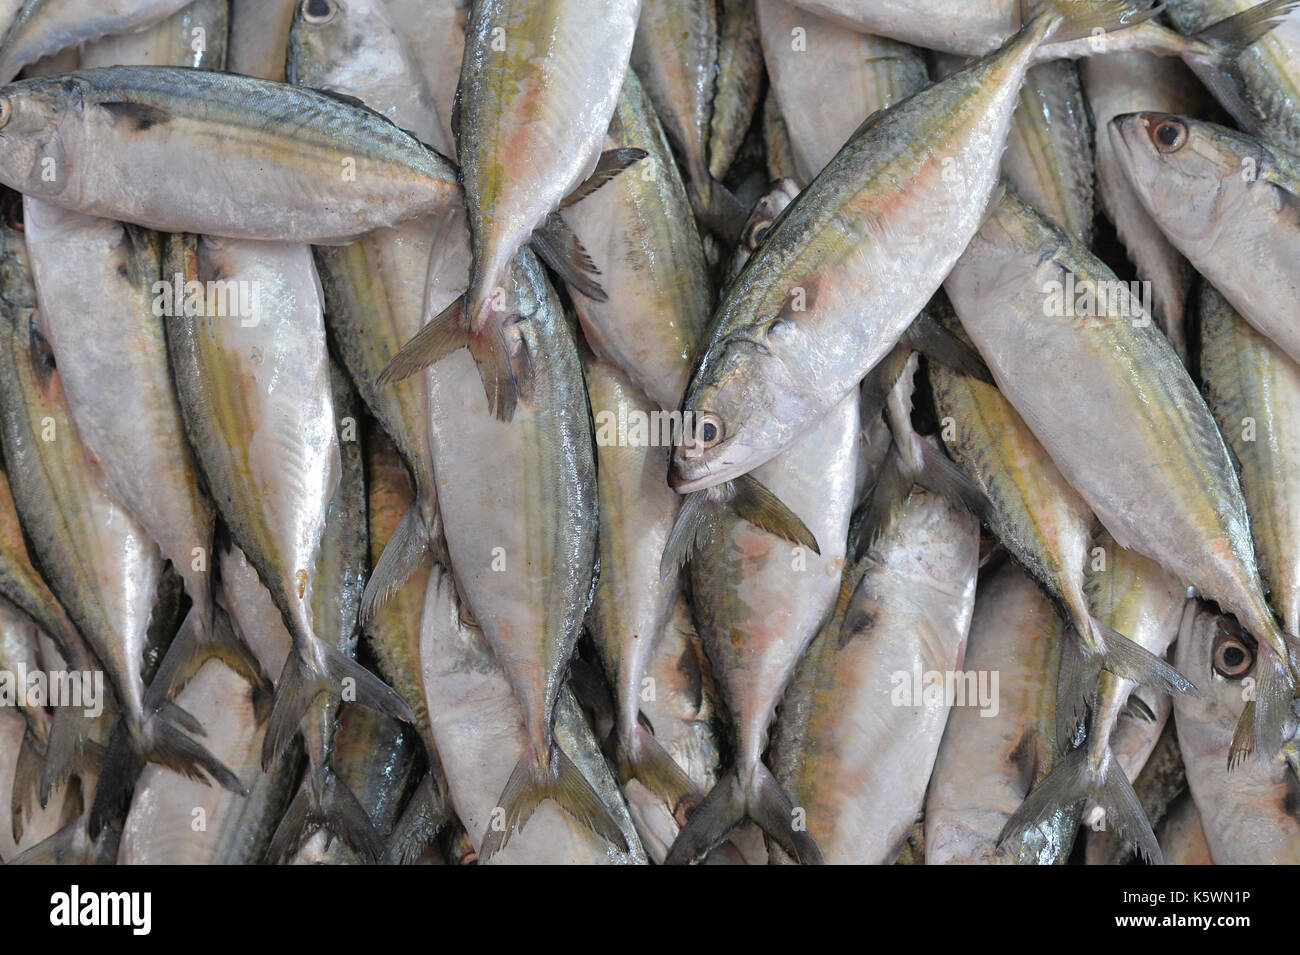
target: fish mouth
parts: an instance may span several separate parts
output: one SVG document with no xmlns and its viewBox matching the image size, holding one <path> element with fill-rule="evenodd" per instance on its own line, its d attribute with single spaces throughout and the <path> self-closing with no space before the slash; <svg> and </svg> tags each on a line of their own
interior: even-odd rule
<svg viewBox="0 0 1300 955">
<path fill-rule="evenodd" d="M 725 453 L 718 453 L 709 461 L 683 456 L 680 451 L 673 456 L 670 465 L 668 478 L 670 486 L 681 495 L 714 487 L 746 474 L 762 461 L 755 461 L 755 450 L 742 446 L 729 447 Z"/>
<path fill-rule="evenodd" d="M 1114 117 L 1108 125 L 1108 132 L 1112 143 L 1126 171 L 1134 169 L 1134 163 L 1135 157 L 1131 143 L 1130 134 L 1136 130 L 1138 124 L 1146 124 L 1145 114 L 1139 113 L 1130 113 Z"/>
</svg>

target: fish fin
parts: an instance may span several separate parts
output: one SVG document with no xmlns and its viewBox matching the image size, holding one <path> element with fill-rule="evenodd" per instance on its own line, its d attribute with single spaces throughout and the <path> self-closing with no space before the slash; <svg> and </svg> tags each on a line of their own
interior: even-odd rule
<svg viewBox="0 0 1300 955">
<path fill-rule="evenodd" d="M 1095 635 L 1100 637 L 1103 658 L 1102 667 L 1118 676 L 1172 695 L 1179 694 L 1199 696 L 1199 691 L 1195 684 L 1180 673 L 1170 664 L 1121 634 L 1106 626 L 1094 617 L 1090 621 Z"/>
<path fill-rule="evenodd" d="M 597 302 L 608 302 L 608 294 L 594 277 L 601 273 L 576 234 L 559 213 L 552 213 L 532 235 L 531 245 L 543 261 L 562 278 L 570 288 Z"/>
<path fill-rule="evenodd" d="M 384 862 L 388 864 L 409 865 L 414 863 L 451 818 L 451 809 L 437 786 L 434 772 L 426 772 L 402 812 L 392 831 L 385 851 Z"/>
<path fill-rule="evenodd" d="M 1130 28 L 1158 16 L 1163 9 L 1163 5 L 1152 6 L 1147 0 L 1041 0 L 1037 3 L 1022 0 L 1022 19 L 1027 25 L 1040 14 L 1055 15 L 1059 20 L 1044 40 L 1044 44 L 1064 42 L 1092 35 L 1097 28 L 1107 32 Z"/>
<path fill-rule="evenodd" d="M 158 709 L 159 715 L 180 727 L 183 731 L 199 737 L 206 737 L 206 731 L 201 722 L 188 711 L 172 701 L 166 701 Z"/>
<path fill-rule="evenodd" d="M 399 351 L 386 365 L 377 378 L 377 384 L 384 385 L 403 380 L 434 364 L 455 350 L 468 344 L 468 334 L 462 324 L 463 318 L 464 298 L 460 296 L 424 326 Z"/>
<path fill-rule="evenodd" d="M 1274 653 L 1265 650 L 1257 654 L 1255 694 L 1253 713 L 1253 733 L 1256 757 L 1269 762 L 1281 751 L 1285 738 L 1285 724 L 1290 715 L 1296 688 L 1292 674 L 1286 662 L 1280 659 Z"/>
<path fill-rule="evenodd" d="M 1058 753 L 1066 752 L 1081 741 L 1080 728 L 1085 723 L 1089 705 L 1097 688 L 1101 669 L 1099 656 L 1086 653 L 1079 639 L 1067 638 L 1061 641 L 1055 704 L 1055 745 Z"/>
<path fill-rule="evenodd" d="M 121 120 L 130 124 L 133 131 L 142 132 L 171 121 L 172 114 L 159 107 L 143 103 L 133 102 L 101 102 L 96 104 L 111 115 L 115 124 Z"/>
<path fill-rule="evenodd" d="M 414 723 L 414 716 L 408 705 L 377 676 L 337 650 L 317 640 L 316 651 L 325 659 L 325 672 L 318 672 L 296 645 L 289 653 L 276 686 L 275 698 L 268 721 L 262 749 L 262 767 L 267 773 L 294 737 L 312 702 L 323 693 L 340 698 L 344 680 L 352 680 L 350 701 L 387 714 L 408 723 Z"/>
<path fill-rule="evenodd" d="M 156 763 L 194 780 L 208 782 L 204 775 L 230 791 L 243 796 L 249 792 L 237 776 L 203 746 L 157 714 L 148 719 L 143 729 L 142 754 L 146 761 Z"/>
<path fill-rule="evenodd" d="M 520 394 L 520 388 L 510 358 L 510 352 L 501 326 L 486 328 L 483 334 L 470 337 L 469 346 L 477 365 L 487 398 L 490 413 L 497 419 L 504 422 L 511 422 Z"/>
<path fill-rule="evenodd" d="M 731 483 L 733 492 L 730 504 L 735 513 L 750 523 L 795 545 L 807 547 L 820 556 L 821 551 L 814 535 L 799 517 L 795 514 L 768 489 L 749 473 L 734 479 Z"/>
<path fill-rule="evenodd" d="M 94 721 L 81 710 L 71 707 L 59 707 L 55 710 L 45 748 L 45 757 L 40 780 L 39 799 L 42 806 L 47 806 L 51 793 L 62 786 L 75 772 L 87 767 L 88 756 L 95 750 L 87 744 L 90 739 L 90 728 Z"/>
<path fill-rule="evenodd" d="M 1229 773 L 1244 763 L 1255 751 L 1255 700 L 1248 700 L 1245 704 L 1239 717 L 1229 749 L 1227 761 L 1227 768 Z"/>
<path fill-rule="evenodd" d="M 48 837 L 6 862 L 5 865 L 55 865 L 88 864 L 92 861 L 86 854 L 86 842 L 80 819 L 75 819 Z"/>
<path fill-rule="evenodd" d="M 855 563 L 863 559 L 872 545 L 893 521 L 894 516 L 906 501 L 915 482 L 913 476 L 907 473 L 901 453 L 895 444 L 888 452 L 872 488 L 861 519 L 856 522 L 855 539 L 851 543 L 851 551 Z"/>
<path fill-rule="evenodd" d="M 33 803 L 39 799 L 40 781 L 45 754 L 29 727 L 26 727 L 21 741 L 15 765 L 11 797 L 11 823 L 14 842 L 18 844 L 22 840 L 25 820 L 31 817 Z"/>
<path fill-rule="evenodd" d="M 734 243 L 741 235 L 749 216 L 749 212 L 736 197 L 720 182 L 708 177 L 701 187 L 694 180 L 689 184 L 688 191 L 692 206 L 699 221 L 709 230 L 730 243 Z"/>
<path fill-rule="evenodd" d="M 214 610 L 205 617 L 197 602 L 192 604 L 176 636 L 167 650 L 145 693 L 145 712 L 152 712 L 164 706 L 168 696 L 184 687 L 209 658 L 219 659 L 255 687 L 270 687 L 270 680 L 263 672 L 260 663 L 249 647 L 235 632 L 227 616 Z M 183 719 L 176 720 L 190 731 L 202 735 L 202 729 L 195 720 L 193 726 L 186 725 Z"/>
<path fill-rule="evenodd" d="M 421 565 L 430 553 L 430 540 L 417 502 L 406 511 L 384 549 L 371 574 L 362 597 L 360 619 L 363 624 L 369 621 L 375 612 L 390 600 Z"/>
<path fill-rule="evenodd" d="M 304 778 L 301 782 L 298 790 L 281 817 L 267 847 L 264 859 L 265 864 L 272 865 L 281 863 L 288 859 L 296 850 L 305 836 L 309 820 L 311 801 L 309 780 Z"/>
<path fill-rule="evenodd" d="M 793 859 L 805 864 L 824 864 L 821 851 L 809 833 L 793 829 L 794 813 L 791 800 L 768 770 L 760 764 L 755 771 L 753 797 L 747 797 L 742 783 L 734 769 L 721 777 L 699 806 L 692 811 L 665 858 L 665 864 L 689 864 L 702 862 L 711 850 L 723 842 L 729 833 L 748 817 Z"/>
<path fill-rule="evenodd" d="M 327 773 L 319 810 L 325 826 L 340 837 L 369 864 L 378 864 L 383 857 L 385 846 L 371 819 L 351 788 L 333 771 Z"/>
<path fill-rule="evenodd" d="M 630 742 L 620 744 L 617 750 L 617 765 L 620 781 L 625 784 L 635 777 L 652 792 L 664 800 L 674 812 L 683 802 L 698 802 L 703 795 L 697 786 L 655 737 L 643 726 L 638 724 L 633 727 Z"/>
<path fill-rule="evenodd" d="M 697 491 L 686 495 L 669 535 L 660 564 L 661 581 L 667 581 L 671 575 L 687 563 L 693 554 L 705 544 L 716 528 L 717 514 L 709 502 L 707 492 Z"/>
<path fill-rule="evenodd" d="M 925 355 L 928 359 L 987 384 L 994 384 L 991 372 L 975 348 L 955 335 L 927 312 L 921 312 L 903 335 L 903 342 L 909 347 Z"/>
<path fill-rule="evenodd" d="M 1008 820 L 998 837 L 998 844 L 1037 825 L 1059 810 L 1065 810 L 1088 798 L 1093 799 L 1104 811 L 1108 820 L 1113 818 L 1115 830 L 1131 842 L 1148 864 L 1164 864 L 1164 858 L 1147 817 L 1127 777 L 1115 759 L 1108 753 L 1099 771 L 1090 767 L 1086 746 L 1073 750 L 1032 790 L 1018 809 Z"/>
<path fill-rule="evenodd" d="M 649 155 L 646 150 L 633 147 L 624 147 L 605 151 L 600 156 L 593 173 L 561 202 L 560 208 L 567 208 L 589 196 L 630 166 Z"/>
<path fill-rule="evenodd" d="M 540 763 L 533 743 L 528 745 L 513 770 L 499 801 L 499 808 L 504 811 L 504 824 L 500 827 L 490 824 L 482 842 L 480 857 L 483 861 L 504 848 L 515 831 L 522 832 L 526 823 L 541 802 L 548 798 L 555 800 L 563 809 L 589 829 L 607 840 L 621 851 L 627 851 L 627 843 L 620 829 L 587 779 L 557 744 L 552 746 L 549 768 Z"/>
<path fill-rule="evenodd" d="M 1226 60 L 1234 60 L 1284 21 L 1291 11 L 1300 5 L 1300 0 L 1264 0 L 1264 1 L 1219 21 L 1192 35 L 1197 40 L 1214 49 Z"/>
<path fill-rule="evenodd" d="M 920 441 L 922 469 L 914 481 L 928 490 L 964 507 L 981 522 L 989 523 L 993 515 L 993 505 L 980 487 L 929 440 Z"/>
</svg>

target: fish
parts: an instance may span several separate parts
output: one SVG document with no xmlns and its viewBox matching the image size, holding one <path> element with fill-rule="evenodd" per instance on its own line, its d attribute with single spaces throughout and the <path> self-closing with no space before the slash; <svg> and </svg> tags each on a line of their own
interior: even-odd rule
<svg viewBox="0 0 1300 955">
<path fill-rule="evenodd" d="M 622 784 L 634 777 L 675 810 L 685 799 L 699 800 L 701 794 L 693 782 L 641 722 L 641 703 L 645 697 L 647 670 L 675 607 L 680 581 L 676 572 L 665 579 L 660 576 L 660 561 L 682 501 L 665 482 L 670 447 L 652 435 L 640 437 L 615 423 L 620 419 L 649 420 L 655 405 L 615 367 L 591 358 L 583 364 L 589 402 L 595 419 L 599 515 L 598 539 L 600 572 L 587 624 L 615 693 L 616 726 L 613 733 L 615 764 Z"/>
<path fill-rule="evenodd" d="M 301 6 L 302 0 L 229 0 L 229 50 L 226 67 L 231 72 L 278 82 L 285 82 L 285 59 L 290 27 L 297 9 Z"/>
<path fill-rule="evenodd" d="M 426 376 L 438 504 L 457 591 L 505 671 L 522 711 L 528 737 L 497 803 L 492 827 L 475 842 L 482 860 L 506 847 L 544 799 L 554 799 L 573 817 L 625 852 L 629 844 L 605 805 L 554 735 L 555 709 L 592 593 L 596 558 L 597 496 L 593 438 L 574 334 L 537 259 L 525 251 L 518 257 L 514 293 L 524 319 L 518 326 L 534 372 L 534 387 L 509 424 L 496 418 L 483 392 L 466 384 L 475 372 L 471 355 L 454 352 Z"/>
<path fill-rule="evenodd" d="M 746 135 L 752 124 L 762 97 L 763 54 L 759 34 L 754 0 L 721 0 L 719 27 L 718 71 L 715 84 L 708 142 L 708 172 L 715 182 L 724 182 L 740 151 Z"/>
<path fill-rule="evenodd" d="M 137 760 L 160 762 L 196 779 L 207 778 L 238 793 L 244 791 L 239 779 L 207 750 L 146 702 L 146 684 L 141 672 L 151 612 L 163 570 L 161 553 L 145 531 L 107 490 L 102 471 L 80 440 L 48 342 L 40 335 L 35 307 L 12 307 L 15 298 L 36 299 L 23 256 L 14 256 L 14 245 L 22 239 L 7 225 L 3 241 L 7 265 L 0 282 L 26 285 L 25 291 L 7 291 L 0 315 L 4 359 L 0 364 L 0 437 L 14 501 L 25 534 L 51 588 L 106 671 L 124 716 L 110 743 L 89 823 L 93 839 L 130 784 Z M 98 715 L 85 708 L 60 708 L 77 726 Z M 77 738 L 88 736 L 91 730 L 81 725 L 72 731 Z"/>
<path fill-rule="evenodd" d="M 968 706 L 951 708 L 944 728 L 925 801 L 925 863 L 938 865 L 977 864 L 1064 864 L 1070 855 L 1083 807 L 1062 807 L 1052 816 L 1023 831 L 1018 839 L 999 840 L 1002 829 L 1022 803 L 1029 790 L 1060 762 L 1062 748 L 1056 736 L 1057 676 L 1066 623 L 1033 579 L 1012 560 L 988 570 L 978 585 L 962 667 L 966 673 L 998 672 L 997 711 Z"/>
<path fill-rule="evenodd" d="M 1294 307 L 1300 284 L 1300 158 L 1235 131 L 1208 122 L 1161 113 L 1143 112 L 1120 115 L 1111 121 L 1109 131 L 1118 160 L 1140 202 L 1170 241 L 1254 327 L 1278 344 L 1292 359 L 1300 360 L 1300 334 L 1295 330 Z"/>
<path fill-rule="evenodd" d="M 17 708 L 25 725 L 18 742 L 6 751 L 15 753 L 11 785 L 0 789 L 11 793 L 11 830 L 14 843 L 22 842 L 26 823 L 34 817 L 33 806 L 38 801 L 41 771 L 49 736 L 50 718 L 43 704 L 29 697 L 18 675 L 41 672 L 42 668 L 37 656 L 39 647 L 39 629 L 27 615 L 6 600 L 0 597 L 0 674 L 4 674 L 9 693 L 22 694 L 15 699 L 4 700 L 6 704 Z"/>
<path fill-rule="evenodd" d="M 1185 795 L 1173 807 L 1157 831 L 1157 836 L 1167 861 L 1172 865 L 1213 865 L 1199 812 L 1191 795 Z"/>
<path fill-rule="evenodd" d="M 1136 683 L 1103 671 L 1091 700 L 1091 721 L 1084 744 L 1073 749 L 1035 788 L 1003 829 L 1003 837 L 1048 818 L 1078 802 L 1081 794 L 1089 796 L 1093 810 L 1085 819 L 1091 827 L 1114 828 L 1135 845 L 1140 856 L 1149 863 L 1163 864 L 1163 857 L 1155 835 L 1130 783 L 1140 765 L 1129 775 L 1110 747 L 1120 714 L 1128 702 Z M 1133 641 L 1159 658 L 1177 638 L 1187 599 L 1181 584 L 1155 561 L 1122 548 L 1108 535 L 1100 536 L 1091 567 L 1101 569 L 1089 578 L 1090 606 L 1105 625 L 1130 635 Z"/>
<path fill-rule="evenodd" d="M 446 329 L 444 342 L 424 356 L 428 364 L 442 357 L 448 349 L 468 343 L 481 372 L 490 407 L 501 420 L 509 421 L 520 390 L 512 359 L 519 347 L 516 333 L 503 327 L 519 313 L 519 303 L 510 302 L 508 270 L 516 255 L 545 224 L 555 238 L 539 245 L 551 265 L 576 282 L 590 271 L 562 218 L 547 218 L 581 194 L 579 188 L 594 175 L 593 187 L 640 155 L 615 153 L 612 165 L 599 169 L 600 149 L 627 71 L 641 0 L 602 0 L 595 4 L 567 0 L 539 5 L 521 0 L 481 0 L 472 5 L 467 25 L 456 121 L 457 149 L 468 212 L 474 263 L 466 296 L 434 319 L 435 326 Z"/>
<path fill-rule="evenodd" d="M 460 78 L 470 0 L 384 0 L 392 19 L 408 42 L 410 52 L 416 59 L 433 99 L 441 129 L 439 139 L 449 147 L 442 153 L 450 157 L 455 155 L 455 134 L 451 124 L 455 100 Z M 438 149 L 438 139 L 429 139 L 430 143 Z"/>
<path fill-rule="evenodd" d="M 608 299 L 600 302 L 570 284 L 570 293 L 586 342 L 599 359 L 616 367 L 663 412 L 678 412 L 690 374 L 696 343 L 703 337 L 714 298 L 704 252 L 681 177 L 650 102 L 634 71 L 629 70 L 604 144 L 605 150 L 638 149 L 647 154 L 637 167 L 611 181 L 582 202 L 565 211 L 567 221 L 596 264 Z"/>
<path fill-rule="evenodd" d="M 0 88 L 0 181 L 27 195 L 76 211 L 168 232 L 187 232 L 239 239 L 334 243 L 413 217 L 446 209 L 461 193 L 452 164 L 377 113 L 325 93 L 225 73 L 161 66 L 117 66 L 20 81 Z M 183 162 L 201 142 L 206 162 Z M 92 155 L 114 155 L 113 163 L 89 161 Z M 249 150 L 246 137 L 261 137 L 259 147 Z"/>
<path fill-rule="evenodd" d="M 528 716 L 511 684 L 506 667 L 478 626 L 469 622 L 453 574 L 434 563 L 426 594 L 421 626 L 421 660 L 426 699 L 444 765 L 450 798 L 481 861 L 494 863 L 645 864 L 646 858 L 616 781 L 577 702 L 567 686 L 558 687 L 554 716 L 556 741 L 573 762 L 620 836 L 612 840 L 547 800 L 540 801 L 531 813 L 529 827 L 515 834 L 499 850 L 484 853 L 495 821 L 506 824 L 499 798 L 494 796 L 515 772 L 515 751 L 529 743 Z M 473 385 L 474 370 L 465 369 L 464 379 Z"/>
<path fill-rule="evenodd" d="M 1239 751 L 1245 753 L 1252 739 L 1260 751 L 1275 753 L 1281 745 L 1281 725 L 1295 686 L 1288 664 L 1288 639 L 1274 618 L 1262 592 L 1244 497 L 1228 451 L 1211 413 L 1171 345 L 1126 287 L 1098 260 L 1014 196 L 1007 195 L 944 284 L 964 328 L 986 361 L 1000 390 L 1118 544 L 1158 561 L 1169 573 L 1234 614 L 1271 649 L 1252 726 L 1244 722 Z M 1193 684 L 1132 642 L 1080 633 L 1089 654 L 1105 653 L 1110 671 L 1173 691 L 1191 691 Z M 1063 308 L 1066 282 L 1074 285 L 1069 308 Z"/>
<path fill-rule="evenodd" d="M 292 648 L 279 672 L 262 754 L 263 769 L 268 771 L 305 718 L 316 731 L 306 734 L 315 783 L 327 783 L 321 729 L 310 708 L 320 693 L 337 699 L 346 679 L 354 700 L 409 721 L 410 709 L 384 683 L 328 642 L 329 619 L 315 620 L 314 592 L 335 584 L 317 578 L 318 566 L 330 505 L 340 481 L 342 464 L 319 292 L 308 246 L 172 236 L 166 250 L 165 268 L 192 281 L 207 282 L 217 275 L 257 287 L 260 305 L 255 324 L 219 317 L 209 300 L 199 314 L 179 316 L 168 327 L 168 346 L 187 435 L 222 519 L 268 589 L 292 637 Z M 318 800 L 330 794 L 316 790 Z"/>
<path fill-rule="evenodd" d="M 1175 664 L 1206 689 L 1202 698 L 1175 699 L 1175 724 L 1192 797 L 1201 819 L 1211 858 L 1216 865 L 1253 864 L 1290 864 L 1300 857 L 1300 824 L 1295 811 L 1296 776 L 1293 759 L 1250 760 L 1230 771 L 1228 767 L 1236 740 L 1235 727 L 1253 689 L 1247 681 L 1259 679 L 1260 647 L 1234 621 L 1202 607 L 1185 619 L 1175 649 Z M 1294 745 L 1294 720 L 1288 723 L 1290 745 Z"/>
<path fill-rule="evenodd" d="M 1202 107 L 1204 96 L 1190 72 L 1178 61 L 1148 54 L 1132 53 L 1089 58 L 1080 63 L 1080 74 L 1095 120 L 1096 192 L 1102 208 L 1114 226 L 1140 277 L 1152 283 L 1152 313 L 1185 363 L 1189 353 L 1185 320 L 1194 271 L 1143 208 L 1120 165 L 1109 131 L 1109 122 L 1117 115 L 1143 110 L 1195 115 Z"/>
<path fill-rule="evenodd" d="M 1109 25 L 1126 10 L 1104 3 L 1062 13 L 1051 7 L 995 54 L 866 121 L 829 164 L 787 209 L 720 301 L 682 409 L 691 413 L 693 430 L 674 452 L 670 481 L 679 493 L 708 489 L 741 476 L 778 454 L 854 387 L 892 348 L 941 283 L 982 222 L 997 186 L 998 162 L 1032 52 L 1049 39 L 1063 39 L 1096 23 Z M 943 234 L 915 228 L 921 222 L 945 221 Z"/>
<path fill-rule="evenodd" d="M 806 186 L 831 160 L 867 117 L 904 99 L 928 85 L 928 71 L 922 51 L 906 44 L 855 31 L 795 8 L 783 0 L 756 0 L 756 10 L 772 91 L 787 122 L 799 181 Z M 835 83 L 836 96 L 824 95 L 829 82 Z"/>
<path fill-rule="evenodd" d="M 0 44 L 0 83 L 9 84 L 22 68 L 42 58 L 111 34 L 143 29 L 169 17 L 188 4 L 191 0 L 106 0 L 89 5 L 48 0 L 28 0 L 10 24 Z"/>
<path fill-rule="evenodd" d="M 230 0 L 193 0 L 170 16 L 143 30 L 129 33 L 117 33 L 84 45 L 75 69 L 88 69 L 119 65 L 147 65 L 180 66 L 196 69 L 222 69 L 226 63 L 230 17 Z"/>
<path fill-rule="evenodd" d="M 831 864 L 888 864 L 895 860 L 921 809 L 951 704 L 942 692 L 916 699 L 911 687 L 934 672 L 945 676 L 960 670 L 973 610 L 978 559 L 978 523 L 960 505 L 920 490 L 910 495 L 870 546 L 858 582 L 833 625 L 824 628 L 808 651 L 782 701 L 772 746 L 773 768 L 794 804 L 805 811 L 807 826 Z"/>
<path fill-rule="evenodd" d="M 764 98 L 762 121 L 765 152 L 769 177 L 772 181 L 789 180 L 796 185 L 796 193 L 801 186 L 796 178 L 798 174 L 793 148 L 788 127 L 773 89 L 769 88 Z"/>
</svg>

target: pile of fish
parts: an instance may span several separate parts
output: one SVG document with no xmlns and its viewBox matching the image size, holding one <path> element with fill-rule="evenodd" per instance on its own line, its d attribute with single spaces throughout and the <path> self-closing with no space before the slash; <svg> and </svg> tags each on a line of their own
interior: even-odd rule
<svg viewBox="0 0 1300 955">
<path fill-rule="evenodd" d="M 0 860 L 22 863 L 1192 863 L 1300 861 L 1300 0 L 783 0 L 2 0 L 0 30 Z"/>
</svg>

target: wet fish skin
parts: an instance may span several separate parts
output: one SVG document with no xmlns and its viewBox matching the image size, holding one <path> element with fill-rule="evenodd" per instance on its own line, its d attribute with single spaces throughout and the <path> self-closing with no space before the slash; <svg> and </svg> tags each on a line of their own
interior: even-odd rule
<svg viewBox="0 0 1300 955">
<path fill-rule="evenodd" d="M 1294 304 L 1300 291 L 1300 159 L 1240 133 L 1204 121 L 1159 113 L 1141 112 L 1116 117 L 1108 127 L 1116 155 L 1142 205 L 1169 239 L 1253 326 L 1280 345 L 1293 359 L 1300 360 L 1300 336 L 1294 320 Z M 1170 137 L 1168 145 L 1156 137 Z"/>
<path fill-rule="evenodd" d="M 402 34 L 408 38 L 411 52 L 416 58 L 435 103 L 441 127 L 441 141 L 449 147 L 443 151 L 435 138 L 428 141 L 449 157 L 454 156 L 456 139 L 451 124 L 465 46 L 465 36 L 470 0 L 384 0 L 393 19 L 400 26 Z"/>
<path fill-rule="evenodd" d="M 285 81 L 285 54 L 294 13 L 301 5 L 301 0 L 230 0 L 228 69 L 232 72 L 279 82 Z"/>
<path fill-rule="evenodd" d="M 1205 689 L 1205 697 L 1175 699 L 1175 723 L 1192 797 L 1199 812 L 1213 862 L 1220 865 L 1293 863 L 1300 855 L 1300 823 L 1294 813 L 1295 774 L 1286 760 L 1248 761 L 1230 770 L 1228 764 L 1234 741 L 1234 729 L 1245 706 L 1245 679 L 1255 674 L 1259 657 L 1232 622 L 1202 608 L 1185 620 L 1176 647 L 1175 664 Z M 1289 736 L 1296 728 L 1291 722 Z"/>
<path fill-rule="evenodd" d="M 0 46 L 0 83 L 10 83 L 23 67 L 43 57 L 113 33 L 120 33 L 147 27 L 171 15 L 188 4 L 191 0 L 105 0 L 90 5 L 49 0 L 28 0 L 9 27 Z"/>
<path fill-rule="evenodd" d="M 718 65 L 709 135 L 709 174 L 719 183 L 725 179 L 735 160 L 754 118 L 762 96 L 763 56 L 756 17 L 754 0 L 722 0 L 721 7 Z"/>
<path fill-rule="evenodd" d="M 77 70 L 117 65 L 148 65 L 181 66 L 199 69 L 222 69 L 226 65 L 230 17 L 230 0 L 193 0 L 169 17 L 142 31 L 112 35 L 82 47 Z"/>
<path fill-rule="evenodd" d="M 1114 116 L 1141 110 L 1197 114 L 1204 98 L 1194 77 L 1177 60 L 1141 53 L 1131 53 L 1084 59 L 1080 65 L 1080 73 L 1096 125 L 1095 147 L 1097 196 L 1107 217 L 1111 220 L 1140 276 L 1152 283 L 1154 315 L 1182 358 L 1187 361 L 1188 345 L 1184 323 L 1194 271 L 1142 207 L 1118 161 L 1108 127 Z"/>
<path fill-rule="evenodd" d="M 998 713 L 987 716 L 975 707 L 956 707 L 950 712 L 935 762 L 925 806 L 926 864 L 1064 864 L 1070 854 L 1082 807 L 1067 808 L 1024 832 L 1018 840 L 998 841 L 1001 831 L 1029 791 L 1061 760 L 1055 732 L 1057 677 L 1061 645 L 1066 638 L 1064 621 L 1032 579 L 1010 560 L 987 574 L 978 586 L 962 668 L 966 671 L 999 671 Z"/>
<path fill-rule="evenodd" d="M 21 81 L 0 89 L 6 122 L 0 128 L 0 180 L 28 195 L 77 211 L 165 231 L 293 242 L 334 243 L 412 217 L 445 209 L 460 193 L 451 164 L 379 115 L 321 93 L 231 74 L 177 68 L 119 66 Z M 181 162 L 197 148 L 203 149 L 206 162 Z M 87 162 L 88 155 L 116 156 L 114 163 Z M 259 145 L 250 150 L 235 130 L 253 138 Z"/>
<path fill-rule="evenodd" d="M 705 489 L 740 476 L 775 456 L 852 388 L 888 352 L 934 292 L 979 224 L 997 179 L 996 163 L 1031 53 L 1056 21 L 1045 16 L 994 56 L 914 96 L 860 129 L 780 219 L 717 306 L 709 340 L 689 386 L 684 406 L 715 438 L 676 449 L 669 480 L 680 493 Z M 950 223 L 942 237 L 908 238 L 913 217 Z M 943 179 L 943 169 L 958 170 L 959 189 Z M 907 202 L 896 201 L 905 182 Z"/>
<path fill-rule="evenodd" d="M 598 357 L 618 368 L 663 411 L 677 412 L 690 375 L 695 346 L 707 326 L 713 295 L 700 238 L 681 177 L 650 102 L 634 71 L 629 70 L 604 145 L 605 149 L 640 148 L 648 154 L 644 160 L 565 212 L 565 217 L 598 268 L 608 300 L 601 303 L 569 287 L 586 341 Z"/>
</svg>

